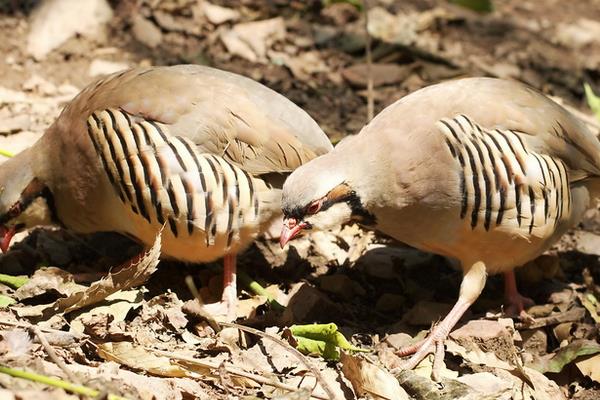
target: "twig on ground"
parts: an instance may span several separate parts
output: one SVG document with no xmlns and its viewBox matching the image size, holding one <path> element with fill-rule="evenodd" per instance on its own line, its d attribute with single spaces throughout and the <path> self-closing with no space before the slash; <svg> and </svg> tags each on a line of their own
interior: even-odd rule
<svg viewBox="0 0 600 400">
<path fill-rule="evenodd" d="M 62 359 L 59 358 L 54 349 L 49 343 L 44 334 L 39 327 L 35 326 L 31 326 L 31 331 L 35 334 L 47 353 L 51 360 L 63 371 L 70 381 L 77 384 L 81 383 L 79 379 L 69 370 L 67 366 Z"/>
<path fill-rule="evenodd" d="M 200 316 L 206 320 L 214 331 L 217 332 L 221 331 L 221 328 L 218 323 L 213 316 L 208 313 L 204 307 L 204 303 L 193 281 L 192 277 L 188 275 L 185 279 L 185 281 L 191 293 L 198 303 L 199 307 L 193 311 L 200 314 Z"/>
<path fill-rule="evenodd" d="M 298 387 L 270 379 L 261 375 L 254 374 L 232 366 L 224 365 L 223 367 L 228 373 L 240 376 L 254 381 L 258 383 L 263 384 L 290 391 L 294 391 L 298 390 Z M 196 358 L 175 354 L 171 352 L 164 351 L 146 347 L 147 350 L 159 355 L 167 357 L 171 359 L 185 362 L 191 364 L 210 369 L 218 370 L 220 366 L 219 364 L 201 360 Z M 311 397 L 322 400 L 327 400 L 327 397 L 322 396 L 315 394 L 311 394 Z"/>
<path fill-rule="evenodd" d="M 87 335 L 74 332 L 68 332 L 60 330 L 50 328 L 42 327 L 37 327 L 43 332 L 56 334 L 63 335 L 67 334 L 72 336 L 77 339 L 84 339 L 88 337 Z M 24 328 L 27 329 L 31 329 L 36 326 L 30 323 L 17 321 L 12 321 L 0 320 L 0 325 Z"/>
<path fill-rule="evenodd" d="M 97 397 L 100 393 L 99 391 L 85 386 L 79 385 L 57 378 L 47 376 L 22 370 L 15 369 L 0 365 L 0 372 L 16 378 L 26 379 L 30 381 L 44 384 L 50 386 L 57 387 L 76 394 L 93 397 Z M 119 396 L 108 394 L 107 397 L 108 400 L 127 400 L 127 399 Z"/>
<path fill-rule="evenodd" d="M 309 362 L 304 355 L 294 348 L 288 343 L 274 336 L 253 328 L 234 323 L 219 322 L 221 326 L 231 327 L 268 339 L 278 344 L 295 357 L 314 375 L 318 382 L 331 400 L 335 398 L 334 393 L 325 380 L 320 372 L 313 366 Z"/>
</svg>

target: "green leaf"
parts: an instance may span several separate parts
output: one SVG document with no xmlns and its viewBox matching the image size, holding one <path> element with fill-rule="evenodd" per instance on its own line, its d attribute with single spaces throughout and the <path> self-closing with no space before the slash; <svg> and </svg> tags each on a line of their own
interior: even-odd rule
<svg viewBox="0 0 600 400">
<path fill-rule="evenodd" d="M 8 286 L 14 289 L 17 289 L 24 285 L 24 284 L 28 282 L 29 278 L 28 277 L 23 275 L 19 276 L 13 276 L 4 274 L 0 274 L 0 283 Z"/>
<path fill-rule="evenodd" d="M 0 294 L 0 308 L 6 307 L 16 302 L 13 298 L 3 295 Z"/>
<path fill-rule="evenodd" d="M 594 341 L 580 339 L 582 340 L 576 340 L 564 347 L 560 348 L 556 354 L 551 359 L 539 359 L 533 362 L 530 367 L 537 370 L 542 373 L 550 372 L 555 373 L 559 373 L 567 365 L 579 357 L 593 354 L 600 353 L 600 345 Z"/>
<path fill-rule="evenodd" d="M 492 12 L 494 9 L 493 4 L 491 0 L 450 0 L 450 2 L 477 12 L 484 13 Z"/>
<path fill-rule="evenodd" d="M 359 352 L 368 352 L 369 350 L 362 349 L 352 345 L 338 330 L 337 324 L 332 323 L 328 324 L 294 325 L 289 328 L 297 343 L 297 349 L 305 354 L 319 355 L 328 360 L 338 360 L 340 355 L 338 348 Z"/>
<path fill-rule="evenodd" d="M 333 343 L 324 341 L 311 339 L 302 337 L 296 337 L 297 343 L 297 349 L 304 354 L 311 355 L 318 355 L 322 357 L 327 360 L 339 360 L 340 355 L 339 351 Z"/>
<path fill-rule="evenodd" d="M 584 89 L 588 105 L 597 118 L 600 120 L 600 97 L 596 96 L 595 94 L 590 86 L 586 83 L 584 83 Z"/>
</svg>

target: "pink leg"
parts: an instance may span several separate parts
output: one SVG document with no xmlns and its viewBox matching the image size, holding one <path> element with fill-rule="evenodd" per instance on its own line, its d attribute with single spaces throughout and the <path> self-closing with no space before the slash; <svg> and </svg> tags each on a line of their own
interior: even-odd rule
<svg viewBox="0 0 600 400">
<path fill-rule="evenodd" d="M 531 299 L 521 295 L 518 291 L 516 284 L 516 279 L 514 270 L 504 273 L 505 285 L 504 293 L 505 301 L 505 313 L 508 315 L 517 315 L 524 320 L 531 320 L 532 318 L 525 312 L 525 308 L 534 305 L 534 303 Z"/>
<path fill-rule="evenodd" d="M 237 297 L 237 286 L 236 263 L 236 254 L 229 254 L 224 257 L 223 293 L 222 296 L 222 301 L 225 305 L 227 310 L 227 318 L 232 321 L 236 319 Z"/>
<path fill-rule="evenodd" d="M 222 299 L 219 303 L 208 304 L 204 305 L 205 310 L 212 315 L 226 315 L 227 321 L 233 321 L 236 319 L 237 299 L 236 266 L 236 254 L 229 254 L 224 257 L 223 288 Z"/>
<path fill-rule="evenodd" d="M 434 379 L 439 378 L 439 371 L 441 367 L 444 356 L 443 344 L 452 329 L 471 305 L 479 296 L 485 285 L 486 277 L 486 272 L 485 265 L 481 262 L 477 262 L 470 267 L 465 273 L 461 285 L 461 289 L 458 301 L 449 313 L 432 331 L 426 340 L 414 345 L 399 350 L 397 354 L 401 356 L 414 353 L 410 359 L 401 366 L 402 369 L 412 369 L 418 365 L 429 353 L 435 352 L 434 367 L 433 375 Z"/>
</svg>

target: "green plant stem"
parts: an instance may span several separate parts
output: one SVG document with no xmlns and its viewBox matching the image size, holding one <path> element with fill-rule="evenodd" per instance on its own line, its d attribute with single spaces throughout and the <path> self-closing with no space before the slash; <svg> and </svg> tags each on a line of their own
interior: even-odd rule
<svg viewBox="0 0 600 400">
<path fill-rule="evenodd" d="M 13 276 L 4 274 L 0 274 L 0 283 L 8 286 L 14 289 L 17 289 L 24 285 L 24 284 L 28 282 L 29 278 L 25 276 Z"/>
<path fill-rule="evenodd" d="M 237 274 L 240 281 L 243 285 L 248 287 L 251 291 L 257 295 L 266 297 L 268 302 L 272 308 L 276 311 L 280 311 L 286 308 L 278 302 L 271 296 L 269 292 L 256 281 L 249 277 L 244 271 L 238 270 Z"/>
<path fill-rule="evenodd" d="M 96 397 L 101 393 L 98 391 L 88 387 L 75 384 L 59 379 L 22 370 L 15 369 L 0 365 L 0 372 L 16 378 L 24 379 L 63 389 L 76 394 L 92 397 Z M 107 399 L 112 400 L 126 400 L 128 399 L 116 395 L 108 394 Z"/>
<path fill-rule="evenodd" d="M 6 150 L 0 149 L 0 155 L 10 158 L 14 157 L 14 154 L 11 152 Z"/>
</svg>

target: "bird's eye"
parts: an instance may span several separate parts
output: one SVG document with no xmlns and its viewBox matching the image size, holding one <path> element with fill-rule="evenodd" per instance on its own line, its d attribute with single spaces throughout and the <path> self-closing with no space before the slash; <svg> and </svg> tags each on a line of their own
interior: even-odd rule
<svg viewBox="0 0 600 400">
<path fill-rule="evenodd" d="M 320 210 L 321 206 L 321 201 L 319 200 L 314 202 L 309 205 L 306 211 L 309 214 L 313 214 L 317 213 Z"/>
</svg>

